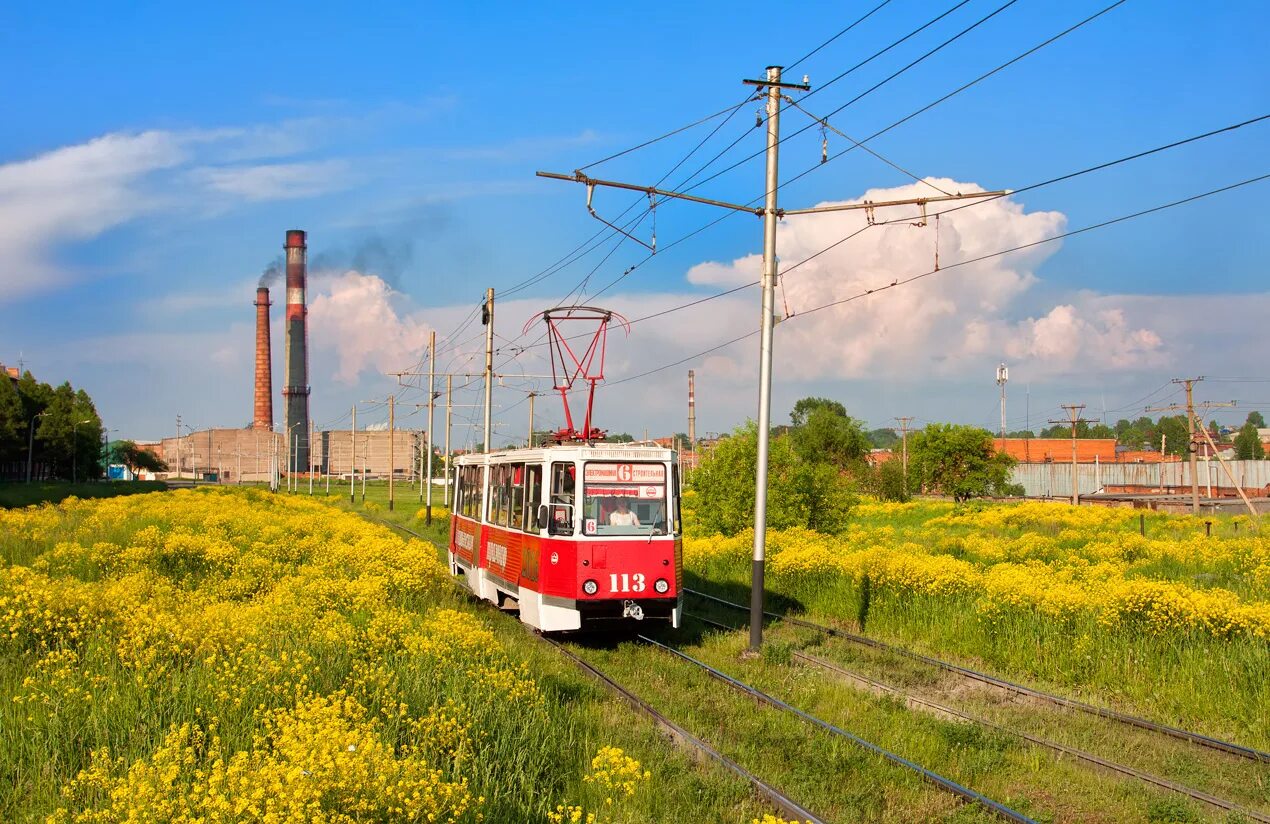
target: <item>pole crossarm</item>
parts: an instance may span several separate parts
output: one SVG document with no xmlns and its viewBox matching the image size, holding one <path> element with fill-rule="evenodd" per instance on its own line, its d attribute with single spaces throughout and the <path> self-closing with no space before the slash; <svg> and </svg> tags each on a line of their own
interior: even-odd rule
<svg viewBox="0 0 1270 824">
<path fill-rule="evenodd" d="M 572 175 L 538 171 L 535 176 L 546 178 L 581 183 L 590 188 L 601 186 L 640 192 L 653 196 L 659 196 L 670 199 L 680 199 L 762 216 L 764 212 L 764 208 L 738 204 L 671 191 L 649 186 L 591 178 L 580 171 L 576 171 Z"/>
<path fill-rule="evenodd" d="M 838 204 L 800 209 L 778 210 L 778 215 L 782 217 L 827 212 L 854 210 L 870 210 L 880 208 L 907 205 L 924 206 L 929 203 L 956 200 L 1003 197 L 1012 194 L 1013 190 L 1006 189 L 986 192 L 964 193 L 887 201 L 865 201 L 858 203 Z"/>
</svg>

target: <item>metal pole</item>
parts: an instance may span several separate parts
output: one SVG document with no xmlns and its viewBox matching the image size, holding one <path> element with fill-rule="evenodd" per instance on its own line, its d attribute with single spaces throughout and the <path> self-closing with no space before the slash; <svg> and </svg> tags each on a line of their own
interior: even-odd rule
<svg viewBox="0 0 1270 824">
<path fill-rule="evenodd" d="M 312 421 L 310 418 L 308 430 L 309 428 L 308 441 L 306 450 L 307 460 L 306 473 L 308 477 L 309 488 L 308 492 L 311 497 L 313 494 L 313 475 L 312 466 L 313 444 L 313 434 L 314 430 Z"/>
<path fill-rule="evenodd" d="M 426 442 L 426 481 L 427 485 L 426 498 L 426 511 L 425 522 L 427 526 L 431 526 L 432 520 L 432 483 L 433 431 L 435 396 L 435 331 L 431 331 L 429 342 L 429 376 L 427 433 Z"/>
<path fill-rule="evenodd" d="M 1197 472 L 1197 444 L 1195 438 L 1195 423 L 1193 399 L 1193 384 L 1196 379 L 1186 379 L 1185 383 L 1189 442 L 1188 441 L 1189 466 L 1192 495 L 1192 514 L 1199 514 L 1199 490 Z"/>
<path fill-rule="evenodd" d="M 394 395 L 389 395 L 388 399 L 389 413 L 389 462 L 388 495 L 388 507 L 390 511 L 394 509 L 394 487 L 395 465 L 395 429 L 394 406 L 395 399 Z"/>
<path fill-rule="evenodd" d="M 527 448 L 533 448 L 534 422 L 534 415 L 535 393 L 531 392 L 528 396 L 529 418 Z"/>
<path fill-rule="evenodd" d="M 451 428 L 452 394 L 452 376 L 446 375 L 446 404 L 444 445 L 445 459 L 445 476 L 446 480 L 444 494 L 444 501 L 447 508 L 451 507 L 451 446 L 450 442 Z"/>
<path fill-rule="evenodd" d="M 776 274 L 776 248 L 780 88 L 776 85 L 769 85 L 767 89 L 767 134 L 763 257 L 760 361 L 755 508 L 749 649 L 756 653 L 762 644 L 767 498 L 774 318 L 774 297 Z M 781 78 L 781 67 L 771 66 L 766 70 L 769 84 L 778 84 Z"/>
<path fill-rule="evenodd" d="M 361 479 L 361 503 L 365 505 L 366 485 L 368 470 L 368 455 L 370 443 L 369 434 L 366 434 L 366 447 L 363 452 L 363 460 L 362 465 L 363 471 Z"/>
<path fill-rule="evenodd" d="M 41 415 L 37 414 L 31 418 L 29 427 L 28 450 L 26 473 L 26 483 L 29 484 L 32 482 L 33 456 L 33 442 L 34 426 L 35 420 Z M 178 430 L 178 457 L 179 455 L 179 428 Z M 179 468 L 179 456 L 178 458 L 178 470 Z"/>
<path fill-rule="evenodd" d="M 355 503 L 356 461 L 356 405 L 352 405 L 352 424 L 350 450 L 350 504 Z"/>
<path fill-rule="evenodd" d="M 487 289 L 486 300 L 483 317 L 483 321 L 486 327 L 486 357 L 484 375 L 485 382 L 484 405 L 484 438 L 483 451 L 488 454 L 491 450 L 491 421 L 492 399 L 494 314 L 494 299 L 495 291 L 492 287 Z"/>
</svg>

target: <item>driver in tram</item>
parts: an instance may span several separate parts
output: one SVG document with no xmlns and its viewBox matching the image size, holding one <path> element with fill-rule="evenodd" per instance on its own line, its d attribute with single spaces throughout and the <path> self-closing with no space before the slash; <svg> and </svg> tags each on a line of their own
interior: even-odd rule
<svg viewBox="0 0 1270 824">
<path fill-rule="evenodd" d="M 641 525 L 637 515 L 629 507 L 629 503 L 625 497 L 618 497 L 616 501 L 616 509 L 609 514 L 609 524 L 612 526 L 639 526 Z"/>
</svg>

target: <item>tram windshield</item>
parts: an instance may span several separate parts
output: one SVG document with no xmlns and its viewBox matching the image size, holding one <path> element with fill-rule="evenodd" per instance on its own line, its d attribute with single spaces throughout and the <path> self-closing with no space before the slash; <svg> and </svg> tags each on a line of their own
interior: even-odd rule
<svg viewBox="0 0 1270 824">
<path fill-rule="evenodd" d="M 584 469 L 583 528 L 584 535 L 609 536 L 636 535 L 667 535 L 669 528 L 667 513 L 667 472 L 664 463 L 646 463 L 588 462 Z"/>
</svg>

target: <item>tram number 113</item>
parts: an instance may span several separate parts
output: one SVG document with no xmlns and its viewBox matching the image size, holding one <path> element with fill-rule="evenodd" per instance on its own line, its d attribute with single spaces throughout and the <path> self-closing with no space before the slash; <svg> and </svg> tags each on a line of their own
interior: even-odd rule
<svg viewBox="0 0 1270 824">
<path fill-rule="evenodd" d="M 642 592 L 646 590 L 645 575 L 640 573 L 632 574 L 610 574 L 610 592 Z"/>
</svg>

